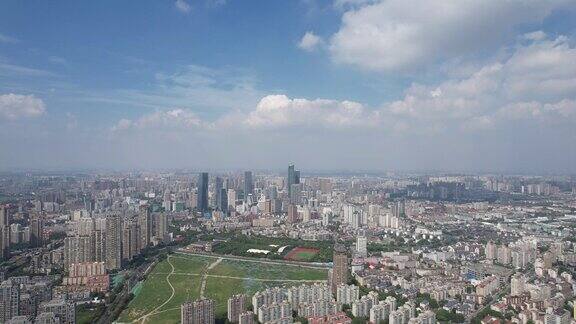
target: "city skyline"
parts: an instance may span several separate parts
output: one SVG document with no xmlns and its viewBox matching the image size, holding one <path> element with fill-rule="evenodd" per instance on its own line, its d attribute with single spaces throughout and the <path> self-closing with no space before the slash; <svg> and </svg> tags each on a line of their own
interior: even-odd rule
<svg viewBox="0 0 576 324">
<path fill-rule="evenodd" d="M 9 0 L 0 4 L 0 151 L 0 170 L 127 169 L 282 169 L 288 160 L 307 170 L 439 171 L 514 173 L 576 173 L 576 47 L 576 5 L 571 1 L 484 1 L 448 2 L 437 6 L 425 1 L 383 1 L 317 0 L 286 2 L 191 1 L 83 2 L 34 3 Z"/>
</svg>

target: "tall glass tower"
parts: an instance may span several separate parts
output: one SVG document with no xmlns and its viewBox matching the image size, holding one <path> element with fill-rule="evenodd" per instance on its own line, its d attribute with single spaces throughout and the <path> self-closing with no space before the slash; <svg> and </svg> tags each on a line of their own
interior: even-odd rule
<svg viewBox="0 0 576 324">
<path fill-rule="evenodd" d="M 199 174 L 197 186 L 198 187 L 197 198 L 197 209 L 203 213 L 207 211 L 208 211 L 208 174 L 207 172 L 203 172 Z"/>
</svg>

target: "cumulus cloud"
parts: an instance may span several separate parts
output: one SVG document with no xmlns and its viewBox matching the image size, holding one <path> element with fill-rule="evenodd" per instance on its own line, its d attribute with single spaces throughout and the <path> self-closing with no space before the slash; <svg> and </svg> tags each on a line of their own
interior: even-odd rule
<svg viewBox="0 0 576 324">
<path fill-rule="evenodd" d="M 333 128 L 344 128 L 358 126 L 368 126 L 373 125 L 374 121 L 364 107 L 359 103 L 351 101 L 340 101 L 324 99 L 316 99 L 312 100 L 297 98 L 292 99 L 284 95 L 268 95 L 260 100 L 255 110 L 251 112 L 243 122 L 246 125 L 253 127 L 272 128 L 294 126 L 303 126 Z"/>
<path fill-rule="evenodd" d="M 481 51 L 497 48 L 515 37 L 514 30 L 517 25 L 540 22 L 555 9 L 569 2 L 565 0 L 536 1 L 513 0 L 509 1 L 493 0 L 478 1 L 474 0 L 451 1 L 405 0 L 383 0 L 376 3 L 368 1 L 352 1 L 361 4 L 358 8 L 354 7 L 344 13 L 340 29 L 330 39 L 330 52 L 336 62 L 353 65 L 368 70 L 389 72 L 413 70 L 439 61 L 477 54 Z M 532 40 L 543 35 L 531 34 Z"/>
<path fill-rule="evenodd" d="M 14 120 L 22 118 L 28 118 L 37 117 L 45 113 L 45 105 L 43 101 L 33 95 L 27 95 L 11 94 L 0 95 L 0 118 L 10 120 Z"/>
<path fill-rule="evenodd" d="M 176 0 L 175 5 L 176 8 L 181 12 L 185 13 L 189 13 L 191 10 L 191 6 L 184 0 Z"/>
<path fill-rule="evenodd" d="M 298 44 L 298 47 L 306 51 L 312 51 L 318 48 L 322 43 L 323 42 L 321 38 L 313 33 L 314 32 L 307 31 L 304 35 Z"/>
<path fill-rule="evenodd" d="M 188 109 L 175 109 L 163 111 L 156 111 L 142 116 L 136 119 L 122 119 L 113 127 L 113 131 L 120 131 L 132 129 L 162 129 L 166 130 L 177 129 L 195 130 L 202 129 L 220 130 L 225 132 L 234 129 L 262 130 L 294 127 L 335 129 L 343 129 L 355 127 L 377 126 L 377 113 L 368 111 L 361 104 L 351 101 L 341 101 L 325 99 L 316 99 L 312 100 L 300 98 L 290 98 L 285 95 L 267 95 L 261 99 L 257 105 L 250 111 L 246 113 L 232 112 L 223 115 L 213 120 L 204 120 L 200 118 L 192 111 Z"/>
<path fill-rule="evenodd" d="M 574 103 L 573 99 L 576 95 L 576 48 L 572 47 L 566 37 L 562 36 L 552 39 L 538 37 L 530 37 L 533 42 L 517 47 L 508 58 L 491 62 L 479 68 L 467 77 L 446 80 L 434 86 L 414 84 L 407 90 L 404 97 L 385 106 L 384 111 L 391 116 L 413 122 L 422 121 L 443 125 L 460 122 L 474 129 L 484 129 L 508 120 L 536 120 L 541 121 L 576 122 Z"/>
</svg>

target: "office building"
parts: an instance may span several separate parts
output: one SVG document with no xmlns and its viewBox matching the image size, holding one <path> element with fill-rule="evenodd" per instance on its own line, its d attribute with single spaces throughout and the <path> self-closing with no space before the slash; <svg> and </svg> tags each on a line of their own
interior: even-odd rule
<svg viewBox="0 0 576 324">
<path fill-rule="evenodd" d="M 288 168 L 288 173 L 286 186 L 288 193 L 288 197 L 291 198 L 292 196 L 291 192 L 292 188 L 292 185 L 301 183 L 300 182 L 300 171 L 295 170 L 294 164 L 290 164 Z"/>
<path fill-rule="evenodd" d="M 202 213 L 204 213 L 208 211 L 208 184 L 209 178 L 208 173 L 204 172 L 203 172 L 198 175 L 197 191 L 197 209 Z"/>
<path fill-rule="evenodd" d="M 254 193 L 254 187 L 253 176 L 251 171 L 245 171 L 244 176 L 244 194 L 245 200 L 249 195 L 253 195 Z"/>
</svg>

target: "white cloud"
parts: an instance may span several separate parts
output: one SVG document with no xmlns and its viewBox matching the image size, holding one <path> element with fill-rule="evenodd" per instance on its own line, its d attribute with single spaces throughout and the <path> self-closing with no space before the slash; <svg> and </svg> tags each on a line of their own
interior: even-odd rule
<svg viewBox="0 0 576 324">
<path fill-rule="evenodd" d="M 175 5 L 176 8 L 180 11 L 184 13 L 189 13 L 191 10 L 191 6 L 184 0 L 176 0 Z"/>
<path fill-rule="evenodd" d="M 43 101 L 33 95 L 6 94 L 4 95 L 0 95 L 0 118 L 10 120 L 14 120 L 22 118 L 26 118 L 37 117 L 45 113 L 45 105 Z"/>
<path fill-rule="evenodd" d="M 514 38 L 514 28 L 520 24 L 539 23 L 553 10 L 567 3 L 567 0 L 535 0 L 531 1 L 517 0 L 504 1 L 493 0 L 432 1 L 426 0 L 383 0 L 376 3 L 369 3 L 344 13 L 339 31 L 332 36 L 330 43 L 330 52 L 336 62 L 353 65 L 368 70 L 389 72 L 394 71 L 412 71 L 427 65 L 468 55 L 475 55 L 482 51 L 495 49 Z M 531 38 L 543 36 L 534 33 Z"/>
<path fill-rule="evenodd" d="M 528 120 L 576 123 L 574 99 L 576 95 L 576 48 L 571 47 L 567 37 L 561 36 L 553 40 L 533 36 L 531 42 L 517 47 L 508 58 L 494 61 L 479 68 L 467 77 L 446 80 L 434 86 L 415 84 L 410 87 L 402 99 L 392 102 L 384 107 L 383 113 L 392 118 L 398 118 L 411 123 L 431 123 L 435 126 L 461 124 L 466 128 L 483 129 L 511 120 Z"/>
<path fill-rule="evenodd" d="M 359 103 L 351 101 L 340 101 L 324 99 L 316 99 L 312 100 L 297 98 L 292 99 L 284 95 L 268 95 L 261 99 L 254 111 L 250 112 L 246 119 L 242 123 L 250 127 L 267 128 L 272 128 L 296 126 L 304 126 L 316 128 L 320 127 L 325 128 L 346 128 L 360 126 L 370 126 L 375 125 L 375 119 L 371 118 L 371 114 Z"/>
<path fill-rule="evenodd" d="M 312 51 L 318 48 L 323 42 L 321 38 L 313 33 L 309 31 L 305 33 L 305 34 L 302 38 L 298 44 L 298 47 L 306 51 Z"/>
<path fill-rule="evenodd" d="M 142 116 L 134 120 L 126 119 L 122 119 L 113 127 L 112 131 L 122 131 L 132 129 L 158 129 L 162 130 L 185 129 L 198 129 L 207 125 L 192 111 L 188 109 L 170 109 L 172 110 L 160 111 L 156 111 Z"/>
</svg>

